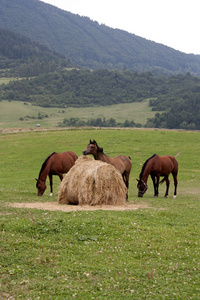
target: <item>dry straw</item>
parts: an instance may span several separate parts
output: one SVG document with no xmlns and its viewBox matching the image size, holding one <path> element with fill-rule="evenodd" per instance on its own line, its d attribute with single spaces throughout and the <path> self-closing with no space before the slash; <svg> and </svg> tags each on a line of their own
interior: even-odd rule
<svg viewBox="0 0 200 300">
<path fill-rule="evenodd" d="M 59 187 L 58 199 L 58 203 L 63 204 L 95 205 L 121 205 L 125 204 L 126 198 L 127 188 L 126 188 L 120 173 L 116 168 L 109 164 L 94 159 L 88 156 L 81 156 L 76 160 L 75 164 L 65 176 Z"/>
</svg>

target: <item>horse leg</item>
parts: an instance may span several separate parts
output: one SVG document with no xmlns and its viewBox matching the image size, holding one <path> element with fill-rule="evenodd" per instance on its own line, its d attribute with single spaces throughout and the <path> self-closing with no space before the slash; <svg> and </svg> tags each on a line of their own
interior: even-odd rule
<svg viewBox="0 0 200 300">
<path fill-rule="evenodd" d="M 159 185 L 160 175 L 159 177 L 158 175 L 154 177 L 155 183 L 155 197 L 158 197 L 159 193 Z"/>
<path fill-rule="evenodd" d="M 59 177 L 62 182 L 63 178 L 63 175 L 61 173 L 57 175 L 59 176 Z"/>
<path fill-rule="evenodd" d="M 53 194 L 53 178 L 52 174 L 49 174 L 50 186 L 50 196 L 54 195 Z M 62 182 L 63 176 L 62 174 L 58 174 L 59 177 Z"/>
<path fill-rule="evenodd" d="M 160 176 L 156 176 L 156 192 L 158 198 L 159 190 L 159 186 Z"/>
<path fill-rule="evenodd" d="M 50 196 L 54 195 L 53 194 L 53 178 L 52 174 L 49 174 L 50 188 Z"/>
<path fill-rule="evenodd" d="M 125 172 L 122 174 L 122 177 L 126 187 L 127 187 L 126 201 L 128 201 L 128 195 L 129 181 L 129 174 Z"/>
<path fill-rule="evenodd" d="M 177 192 L 177 185 L 178 183 L 177 178 L 177 174 L 172 173 L 174 180 L 174 194 L 173 198 L 176 198 Z"/>
<path fill-rule="evenodd" d="M 154 192 L 154 197 L 158 197 L 158 191 L 157 184 L 155 178 L 155 176 L 151 174 L 152 182 L 153 180 Z"/>
<path fill-rule="evenodd" d="M 164 198 L 167 198 L 169 189 L 170 182 L 168 176 L 165 177 L 166 185 L 166 192 Z"/>
</svg>

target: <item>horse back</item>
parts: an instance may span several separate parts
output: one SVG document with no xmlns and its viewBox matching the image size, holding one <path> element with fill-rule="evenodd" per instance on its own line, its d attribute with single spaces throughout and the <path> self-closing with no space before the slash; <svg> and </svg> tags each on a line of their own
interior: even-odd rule
<svg viewBox="0 0 200 300">
<path fill-rule="evenodd" d="M 50 159 L 50 173 L 55 174 L 62 173 L 67 173 L 74 164 L 78 157 L 74 152 L 70 151 L 65 151 L 67 152 L 59 153 L 55 153 Z"/>
<path fill-rule="evenodd" d="M 125 172 L 130 173 L 132 167 L 132 163 L 129 157 L 121 155 L 116 157 L 115 157 L 111 159 L 112 161 L 112 163 L 111 164 L 115 166 L 120 172 L 122 175 Z"/>
<path fill-rule="evenodd" d="M 171 156 L 169 156 L 169 157 L 173 163 L 173 171 L 171 171 L 177 174 L 178 172 L 178 162 L 175 157 Z"/>
<path fill-rule="evenodd" d="M 160 161 L 161 170 L 163 170 L 160 172 L 164 174 L 167 173 L 165 174 L 169 173 L 167 174 L 173 173 L 177 174 L 178 172 L 178 163 L 175 157 L 168 155 L 164 156 L 158 156 L 158 157 Z"/>
<path fill-rule="evenodd" d="M 71 156 L 72 160 L 75 162 L 78 158 L 78 157 L 75 153 L 71 151 L 66 151 L 68 152 L 62 152 L 65 153 L 67 155 Z"/>
</svg>

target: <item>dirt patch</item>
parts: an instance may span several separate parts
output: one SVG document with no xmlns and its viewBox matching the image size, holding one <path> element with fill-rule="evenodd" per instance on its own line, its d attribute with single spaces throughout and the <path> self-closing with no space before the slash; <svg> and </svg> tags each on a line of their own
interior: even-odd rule
<svg viewBox="0 0 200 300">
<path fill-rule="evenodd" d="M 76 211 L 85 211 L 106 210 L 121 211 L 132 210 L 136 210 L 140 208 L 150 208 L 148 205 L 144 204 L 139 204 L 139 205 L 128 203 L 124 205 L 120 206 L 108 205 L 98 205 L 94 206 L 84 205 L 67 205 L 63 204 L 63 205 L 56 202 L 45 202 L 43 203 L 36 202 L 32 203 L 17 203 L 9 204 L 9 206 L 17 208 L 27 208 L 44 210 L 55 211 L 71 212 Z"/>
</svg>

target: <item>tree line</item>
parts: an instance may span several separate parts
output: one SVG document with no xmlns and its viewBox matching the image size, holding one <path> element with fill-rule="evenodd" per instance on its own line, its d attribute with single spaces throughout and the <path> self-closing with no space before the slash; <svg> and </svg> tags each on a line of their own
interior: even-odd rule
<svg viewBox="0 0 200 300">
<path fill-rule="evenodd" d="M 98 70 L 94 71 L 81 69 L 82 70 L 74 69 L 40 75 L 33 78 L 29 78 L 18 80 L 14 80 L 7 84 L 0 86 L 0 100 L 13 100 L 22 101 L 45 107 L 82 107 L 111 105 L 121 103 L 126 103 L 139 102 L 150 97 L 150 104 L 152 110 L 161 111 L 165 111 L 169 109 L 175 101 L 179 100 L 186 102 L 189 106 L 190 100 L 194 103 L 198 103 L 198 93 L 200 85 L 200 78 L 191 76 L 190 74 L 173 76 L 168 78 L 164 77 L 155 77 L 151 72 L 143 73 L 134 73 L 128 70 L 122 71 L 115 70 L 111 71 L 107 70 Z"/>
<path fill-rule="evenodd" d="M 110 118 L 106 120 L 105 118 L 100 118 L 85 120 L 78 118 L 65 118 L 65 119 L 57 125 L 60 127 L 86 127 L 84 126 L 93 127 L 135 127 L 141 127 L 143 126 L 139 123 L 135 123 L 132 119 L 131 121 L 127 120 L 126 119 L 123 123 L 117 122 L 116 121 L 114 118 Z"/>
</svg>

